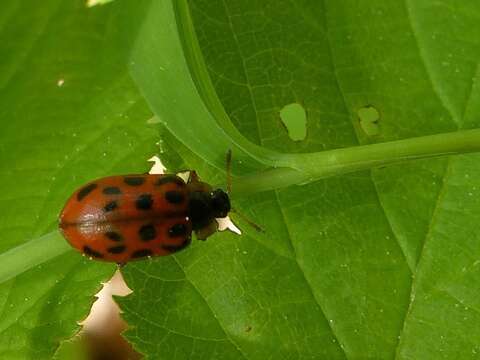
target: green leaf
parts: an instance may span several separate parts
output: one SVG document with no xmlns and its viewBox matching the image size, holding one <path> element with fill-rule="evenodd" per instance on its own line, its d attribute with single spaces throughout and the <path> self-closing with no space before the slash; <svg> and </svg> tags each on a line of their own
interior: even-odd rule
<svg viewBox="0 0 480 360">
<path fill-rule="evenodd" d="M 480 233 L 475 225 L 479 215 L 479 155 L 472 155 L 421 161 L 347 175 L 233 200 L 234 206 L 266 228 L 265 234 L 257 234 L 242 223 L 243 236 L 224 233 L 215 235 L 205 243 L 197 243 L 177 256 L 129 265 L 124 271 L 128 284 L 137 291 L 121 302 L 126 318 L 133 327 L 126 334 L 136 347 L 151 358 L 259 359 L 272 358 L 342 358 L 409 359 L 474 358 L 479 348 L 478 316 L 480 287 L 477 283 Z M 171 165 L 185 163 L 200 170 L 202 178 L 215 182 L 222 178 L 216 169 L 222 165 L 220 154 L 236 139 L 242 164 L 233 163 L 236 174 L 247 174 L 256 164 L 242 150 L 251 155 L 257 151 L 231 130 L 212 99 L 218 94 L 227 114 L 244 137 L 267 149 L 291 153 L 312 152 L 478 127 L 477 64 L 480 28 L 475 21 L 480 9 L 476 4 L 417 2 L 353 1 L 296 2 L 278 1 L 250 2 L 191 0 L 190 5 L 199 42 L 217 94 L 195 80 L 202 76 L 201 61 L 191 65 L 195 40 L 186 25 L 183 2 L 141 2 L 147 10 L 130 55 L 132 75 L 154 111 L 179 140 L 164 135 L 165 151 L 181 158 L 170 157 Z M 279 114 L 284 105 L 300 102 L 307 112 L 307 140 L 294 143 L 280 123 Z M 379 112 L 378 134 L 371 138 L 359 124 L 358 109 L 373 107 Z M 175 38 L 165 36 L 178 28 L 184 51 L 191 56 L 185 60 Z M 196 120 L 207 121 L 201 131 Z M 179 68 L 191 71 L 190 80 Z M 274 159 L 276 153 L 265 153 L 265 158 Z M 193 98 L 196 90 L 203 101 Z M 262 155 L 253 158 L 262 163 Z"/>
<path fill-rule="evenodd" d="M 56 232 L 58 215 L 67 197 L 80 185 L 93 178 L 115 173 L 142 172 L 148 168 L 146 161 L 156 150 L 157 134 L 145 124 L 151 114 L 132 82 L 117 50 L 121 40 L 113 27 L 111 10 L 107 6 L 87 8 L 84 0 L 72 1 L 49 0 L 40 2 L 32 0 L 10 0 L 2 2 L 0 14 L 0 183 L 0 253 L 15 255 L 0 264 L 2 274 L 15 266 L 29 270 L 0 284 L 0 359 L 50 359 L 61 341 L 74 335 L 79 329 L 77 322 L 85 318 L 102 281 L 107 280 L 116 268 L 112 265 L 93 262 L 72 251 L 66 251 L 65 240 Z M 38 258 L 49 252 L 50 260 L 32 268 L 32 264 L 39 264 Z"/>
<path fill-rule="evenodd" d="M 48 0 L 43 2 L 6 0 L 0 13 L 0 205 L 0 354 L 2 359 L 51 359 L 61 341 L 72 337 L 87 312 L 101 281 L 111 276 L 114 266 L 87 261 L 66 248 L 56 230 L 56 217 L 69 194 L 84 182 L 105 175 L 145 172 L 147 159 L 156 151 L 157 132 L 146 126 L 151 114 L 146 102 L 160 120 L 162 158 L 170 170 L 193 168 L 209 183 L 224 183 L 224 153 L 233 148 L 233 173 L 238 176 L 233 183 L 233 206 L 266 229 L 259 234 L 238 218 L 243 236 L 221 232 L 177 255 L 129 264 L 122 270 L 134 294 L 119 301 L 130 326 L 126 335 L 137 349 L 152 359 L 264 359 L 269 358 L 312 359 L 406 359 L 475 358 L 480 350 L 478 265 L 480 259 L 478 222 L 479 155 L 471 155 L 418 161 L 316 181 L 316 168 L 327 169 L 332 158 L 344 154 L 339 163 L 362 159 L 363 152 L 412 150 L 404 143 L 387 143 L 373 147 L 350 147 L 478 127 L 477 60 L 480 54 L 478 16 L 480 9 L 475 3 L 416 1 L 323 1 L 171 1 L 163 0 L 115 1 L 109 5 L 87 8 L 85 1 Z M 291 103 L 301 103 L 306 112 L 306 140 L 292 142 L 280 119 L 280 110 Z M 431 155 L 458 137 L 451 134 L 422 141 L 420 148 Z M 376 108 L 378 116 L 374 137 L 360 122 L 359 109 Z M 366 166 L 353 162 L 348 171 L 382 163 L 380 158 L 369 158 Z M 303 178 L 308 185 L 279 188 Z M 69 347 L 63 347 L 56 357 L 68 357 Z M 468 149 L 474 150 L 475 136 L 468 138 Z M 255 190 L 278 189 L 253 195 Z"/>
</svg>

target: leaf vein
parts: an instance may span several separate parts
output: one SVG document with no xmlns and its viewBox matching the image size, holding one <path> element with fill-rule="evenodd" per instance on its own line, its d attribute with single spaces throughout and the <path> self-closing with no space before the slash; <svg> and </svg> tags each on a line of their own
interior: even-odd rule
<svg viewBox="0 0 480 360">
<path fill-rule="evenodd" d="M 451 156 L 448 159 L 446 172 L 443 179 L 442 186 L 441 190 L 440 190 L 428 228 L 422 248 L 419 255 L 419 262 L 418 262 L 415 274 L 419 274 L 423 260 L 423 254 L 425 250 L 428 240 L 432 237 L 432 232 L 438 216 L 437 215 L 439 210 L 440 204 L 444 197 L 446 192 L 446 184 L 451 172 Z M 403 323 L 397 338 L 398 339 L 396 347 L 395 355 L 395 359 L 399 358 L 402 339 L 402 336 L 405 330 L 408 319 L 411 314 L 413 308 L 413 304 L 415 299 L 417 282 L 419 277 L 415 276 L 411 283 L 410 295 L 409 299 L 409 304 L 404 316 Z"/>
<path fill-rule="evenodd" d="M 295 247 L 293 243 L 292 236 L 289 229 L 287 219 L 285 215 L 282 207 L 279 201 L 277 190 L 274 191 L 277 205 L 278 206 L 284 223 L 287 231 L 288 238 L 292 248 L 294 255 L 295 263 L 299 270 L 315 303 L 318 307 L 323 315 L 325 320 L 331 331 L 333 336 L 336 340 L 339 345 L 339 347 L 343 352 L 346 359 L 349 359 L 347 355 L 341 344 L 340 340 L 333 327 L 327 317 L 326 312 L 323 308 L 313 289 L 313 287 L 309 281 L 301 265 L 299 264 L 297 256 Z"/>
<path fill-rule="evenodd" d="M 172 257 L 175 261 L 184 274 L 186 279 L 192 286 L 195 290 L 202 298 L 209 309 L 214 316 L 215 319 L 224 333 L 229 342 L 233 345 L 242 356 L 244 359 L 248 360 L 248 357 L 243 352 L 237 343 L 231 338 L 229 334 L 226 330 L 223 325 L 217 317 L 213 309 L 210 305 L 206 299 L 206 298 L 198 288 L 193 281 L 190 280 L 187 274 L 187 273 L 181 264 L 175 256 L 176 255 L 171 255 Z"/>
</svg>

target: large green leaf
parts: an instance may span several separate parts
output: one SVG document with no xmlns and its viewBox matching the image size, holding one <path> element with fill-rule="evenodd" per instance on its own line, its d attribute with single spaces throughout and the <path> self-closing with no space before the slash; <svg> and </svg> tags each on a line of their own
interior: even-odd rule
<svg viewBox="0 0 480 360">
<path fill-rule="evenodd" d="M 274 358 L 400 358 L 423 359 L 476 357 L 480 335 L 478 329 L 479 285 L 475 282 L 480 256 L 478 220 L 479 158 L 475 155 L 423 161 L 354 174 L 235 200 L 234 204 L 267 229 L 261 236 L 244 226 L 244 236 L 220 234 L 178 256 L 131 265 L 124 271 L 130 286 L 138 291 L 122 302 L 126 318 L 133 327 L 126 335 L 138 349 L 153 358 L 257 359 Z M 211 78 L 228 115 L 244 136 L 267 149 L 295 152 L 315 151 L 478 127 L 475 111 L 479 104 L 476 85 L 480 27 L 474 22 L 480 10 L 477 4 L 379 1 L 293 1 L 190 1 L 195 27 Z M 158 99 L 169 95 L 159 80 L 178 66 L 178 62 L 165 67 L 164 53 L 174 40 L 164 36 L 169 2 L 142 2 L 148 10 L 131 54 L 133 77 L 157 114 L 183 110 L 188 103 L 173 93 L 172 108 Z M 201 154 L 194 158 L 185 146 L 170 138 L 168 153 L 177 152 L 189 165 L 199 168 L 204 179 L 219 181 L 218 171 L 208 167 L 204 160 L 219 167 L 222 161 L 208 154 L 208 147 L 223 140 L 208 136 L 215 133 L 215 127 L 191 127 L 203 135 L 186 142 L 189 134 L 165 118 L 161 119 L 186 145 Z M 306 140 L 293 143 L 281 123 L 278 112 L 287 104 L 297 102 L 304 106 L 308 115 Z M 364 107 L 374 107 L 381 116 L 374 136 L 364 131 L 356 114 Z M 188 34 L 180 32 L 186 48 L 195 46 Z M 211 114 L 218 117 L 216 126 L 224 121 L 211 105 Z M 175 119 L 185 127 L 195 119 Z M 176 6 L 177 21 L 182 24 L 181 7 Z M 227 125 L 225 133 L 235 139 Z M 248 170 L 235 166 L 237 173 Z M 201 111 L 197 117 L 208 119 Z"/>
<path fill-rule="evenodd" d="M 100 280 L 106 279 L 115 267 L 88 261 L 66 250 L 56 230 L 56 217 L 68 195 L 80 184 L 99 176 L 146 171 L 146 160 L 156 149 L 157 134 L 145 125 L 151 116 L 143 96 L 161 122 L 161 156 L 170 169 L 195 168 L 208 183 L 224 183 L 223 158 L 228 147 L 234 150 L 234 175 L 253 174 L 270 166 L 293 167 L 282 175 L 289 184 L 295 171 L 314 168 L 316 157 L 283 156 L 279 152 L 306 153 L 478 127 L 477 60 L 480 54 L 478 17 L 480 8 L 475 2 L 387 1 L 219 1 L 191 0 L 189 4 L 200 46 L 196 42 L 186 3 L 180 0 L 118 1 L 86 9 L 84 1 L 3 1 L 0 13 L 0 203 L 0 252 L 16 256 L 0 264 L 1 276 L 6 266 L 24 270 L 43 257 L 42 243 L 53 245 L 50 260 L 0 284 L 0 354 L 2 359 L 51 358 L 61 340 L 70 338 L 78 329 L 76 322 L 86 315 Z M 309 183 L 241 198 L 234 195 L 233 205 L 266 229 L 261 235 L 240 220 L 243 236 L 221 233 L 175 256 L 129 264 L 122 270 L 134 293 L 120 302 L 131 327 L 125 335 L 140 352 L 153 359 L 344 359 L 403 359 L 476 358 L 480 350 L 478 265 L 480 257 L 478 220 L 479 156 L 465 155 L 366 171 Z M 301 103 L 307 114 L 307 139 L 292 142 L 279 113 L 290 103 Z M 380 115 L 373 125 L 362 123 L 362 109 L 373 109 Z"/>
</svg>

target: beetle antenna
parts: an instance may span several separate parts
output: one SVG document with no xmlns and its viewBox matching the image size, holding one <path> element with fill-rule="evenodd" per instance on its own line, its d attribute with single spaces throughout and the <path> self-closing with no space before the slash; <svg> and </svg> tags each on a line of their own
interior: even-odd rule
<svg viewBox="0 0 480 360">
<path fill-rule="evenodd" d="M 227 193 L 230 194 L 231 194 L 232 188 L 232 184 L 231 167 L 232 157 L 232 153 L 231 149 L 229 149 L 226 154 L 226 181 Z"/>
<path fill-rule="evenodd" d="M 253 228 L 259 232 L 265 233 L 264 232 L 266 231 L 248 218 L 244 215 L 236 210 L 232 208 L 230 211 L 230 212 L 234 213 L 244 221 L 246 222 Z"/>
</svg>

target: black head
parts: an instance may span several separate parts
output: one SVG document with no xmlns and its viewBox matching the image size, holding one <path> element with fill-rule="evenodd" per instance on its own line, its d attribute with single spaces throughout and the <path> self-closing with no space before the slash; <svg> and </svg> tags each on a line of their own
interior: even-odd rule
<svg viewBox="0 0 480 360">
<path fill-rule="evenodd" d="M 193 191 L 189 196 L 189 216 L 192 222 L 192 226 L 193 230 L 201 229 L 210 224 L 216 218 L 225 218 L 230 210 L 230 203 L 228 195 L 220 189 L 211 192 L 199 191 Z"/>
<path fill-rule="evenodd" d="M 223 218 L 227 216 L 231 208 L 229 198 L 227 193 L 220 189 L 217 189 L 211 193 L 211 199 L 210 197 L 211 204 L 211 208 L 213 212 L 213 216 L 216 218 Z"/>
</svg>

